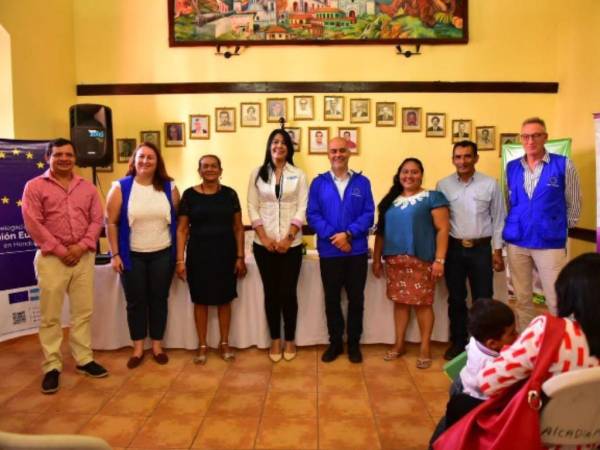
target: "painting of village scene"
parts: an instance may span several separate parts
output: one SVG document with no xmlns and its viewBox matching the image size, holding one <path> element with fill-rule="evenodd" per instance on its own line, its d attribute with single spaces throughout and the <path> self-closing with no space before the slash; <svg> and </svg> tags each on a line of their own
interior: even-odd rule
<svg viewBox="0 0 600 450">
<path fill-rule="evenodd" d="M 468 41 L 467 13 L 467 0 L 167 0 L 169 8 L 170 46 L 210 45 L 228 45 L 327 44 L 443 43 L 464 43 Z"/>
</svg>

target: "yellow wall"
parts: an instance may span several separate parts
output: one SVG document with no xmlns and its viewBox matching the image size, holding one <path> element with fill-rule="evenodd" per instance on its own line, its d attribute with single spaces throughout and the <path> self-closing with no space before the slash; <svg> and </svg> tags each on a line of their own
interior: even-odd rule
<svg viewBox="0 0 600 450">
<path fill-rule="evenodd" d="M 539 14 L 539 8 L 514 0 L 470 2 L 470 41 L 468 45 L 422 47 L 423 55 L 408 59 L 397 55 L 393 46 L 358 47 L 297 47 L 249 48 L 242 51 L 242 55 L 228 60 L 214 55 L 214 48 L 169 48 L 166 21 L 166 4 L 149 9 L 147 1 L 79 0 L 74 3 L 75 45 L 77 83 L 105 83 L 247 81 L 377 81 L 414 80 L 551 81 L 557 78 L 556 50 L 557 36 L 546 22 L 530 21 L 531 17 Z M 399 106 L 420 106 L 424 112 L 446 112 L 449 126 L 452 118 L 473 118 L 475 126 L 495 125 L 498 132 L 517 132 L 522 118 L 537 114 L 546 116 L 550 125 L 554 121 L 551 112 L 556 109 L 556 95 L 472 94 L 359 94 L 345 97 L 368 97 L 374 101 L 395 101 Z M 438 179 L 452 171 L 450 136 L 443 139 L 425 138 L 424 133 L 401 133 L 400 128 L 378 128 L 370 124 L 361 126 L 361 156 L 353 157 L 352 166 L 371 176 L 377 200 L 388 189 L 393 172 L 404 157 L 415 156 L 423 159 L 426 169 L 426 185 L 433 186 Z M 80 97 L 79 101 L 103 103 L 113 108 L 115 137 L 139 138 L 139 130 L 162 129 L 165 121 L 188 121 L 188 114 L 214 114 L 214 107 L 239 107 L 241 101 L 265 101 L 267 95 L 189 95 Z M 196 182 L 195 165 L 201 153 L 217 153 L 222 157 L 225 169 L 223 182 L 235 186 L 244 202 L 248 172 L 263 159 L 266 136 L 275 124 L 266 124 L 260 129 L 243 128 L 234 133 L 213 133 L 210 141 L 191 141 L 183 148 L 165 148 L 169 170 L 175 175 L 180 186 L 185 187 Z M 326 157 L 306 154 L 307 126 L 346 126 L 351 124 L 323 121 L 323 94 L 315 94 L 317 120 L 292 123 L 303 128 L 303 148 L 297 162 L 311 177 L 328 167 Z M 498 175 L 499 159 L 496 151 L 482 153 L 480 171 Z M 529 64 L 518 64 L 515 52 L 532 54 Z M 124 173 L 126 165 L 116 165 L 114 177 Z M 554 17 L 554 1 L 544 11 Z M 285 94 L 290 105 L 294 93 Z M 111 176 L 102 174 L 105 186 Z"/>
<path fill-rule="evenodd" d="M 14 118 L 14 137 L 22 139 L 46 139 L 61 135 L 68 135 L 68 107 L 76 102 L 73 21 L 73 7 L 72 0 L 55 0 L 51 2 L 36 0 L 0 0 L 0 23 L 10 35 L 12 51 L 12 79 Z M 1 66 L 0 71 L 10 70 Z M 4 116 L 0 116 L 0 120 L 4 122 Z M 5 99 L 0 99 L 3 104 Z"/>
<path fill-rule="evenodd" d="M 13 90 L 12 85 L 12 74 L 11 47 L 10 36 L 6 30 L 0 24 L 0 66 L 3 70 L 0 70 L 0 100 L 0 137 L 9 138 L 14 138 L 13 100 L 12 95 Z"/>
<path fill-rule="evenodd" d="M 600 43 L 597 37 L 597 30 L 600 23 L 600 2 L 592 0 L 582 0 L 577 2 L 577 10 L 572 14 L 566 14 L 559 21 L 560 38 L 558 46 L 558 80 L 560 84 L 556 113 L 556 132 L 573 138 L 573 158 L 581 177 L 584 202 L 583 201 L 582 218 L 577 226 L 590 229 L 596 229 L 596 176 L 594 130 L 592 113 L 600 111 Z M 572 240 L 570 250 L 572 255 L 595 250 L 595 244 Z"/>
<path fill-rule="evenodd" d="M 445 112 L 451 118 L 473 118 L 475 126 L 495 125 L 497 132 L 518 132 L 522 118 L 538 114 L 546 119 L 551 137 L 574 137 L 574 159 L 582 177 L 586 201 L 581 226 L 594 227 L 594 188 L 592 112 L 598 110 L 600 62 L 593 60 L 600 46 L 593 35 L 600 18 L 600 6 L 596 0 L 582 0 L 577 8 L 564 15 L 560 1 L 528 2 L 513 0 L 470 1 L 470 42 L 466 45 L 422 47 L 422 54 L 409 59 L 396 55 L 393 46 L 281 47 L 242 49 L 242 55 L 228 60 L 214 55 L 214 48 L 168 48 L 166 1 L 162 0 L 53 0 L 52 7 L 40 0 L 0 1 L 0 21 L 12 39 L 15 136 L 22 138 L 41 138 L 68 134 L 68 105 L 77 102 L 97 102 L 113 107 L 115 138 L 138 138 L 140 130 L 163 130 L 164 121 L 188 121 L 188 114 L 211 114 L 214 118 L 214 107 L 238 107 L 241 101 L 264 101 L 268 96 L 255 94 L 74 97 L 75 84 L 240 81 L 447 81 L 464 80 L 487 81 L 560 81 L 560 94 L 364 94 L 346 97 L 368 97 L 374 101 L 394 101 L 401 106 L 420 106 L 424 112 Z M 402 158 L 411 155 L 424 159 L 427 185 L 432 187 L 439 178 L 453 171 L 450 162 L 450 138 L 425 138 L 424 133 L 402 133 L 399 128 L 378 128 L 371 124 L 361 126 L 361 156 L 353 157 L 352 166 L 363 171 L 372 179 L 377 200 L 387 190 L 392 174 Z M 235 186 L 244 202 L 248 172 L 262 160 L 266 136 L 274 124 L 264 124 L 261 129 L 243 128 L 234 133 L 215 133 L 213 119 L 210 141 L 188 141 L 185 148 L 165 148 L 168 167 L 182 189 L 196 182 L 195 165 L 201 153 L 218 153 L 223 159 L 225 170 L 223 182 Z M 307 126 L 331 126 L 333 131 L 349 122 L 323 122 L 322 94 L 315 94 L 317 113 L 315 121 L 290 123 L 303 128 L 303 148 L 296 161 L 311 177 L 328 167 L 325 157 L 306 154 Z M 497 151 L 482 153 L 479 170 L 496 176 L 500 170 Z M 104 192 L 112 179 L 124 174 L 125 164 L 115 164 L 115 173 L 101 175 Z M 290 105 L 294 92 L 285 95 Z"/>
</svg>

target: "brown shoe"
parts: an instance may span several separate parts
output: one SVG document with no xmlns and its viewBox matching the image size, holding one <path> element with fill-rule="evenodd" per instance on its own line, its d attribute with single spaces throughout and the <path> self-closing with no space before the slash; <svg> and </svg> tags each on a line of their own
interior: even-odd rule
<svg viewBox="0 0 600 450">
<path fill-rule="evenodd" d="M 167 364 L 169 360 L 168 356 L 163 352 L 156 354 L 152 353 L 154 359 L 158 364 L 163 365 Z"/>
<path fill-rule="evenodd" d="M 137 368 L 142 362 L 144 358 L 144 354 L 140 355 L 142 356 L 134 356 L 130 357 L 127 363 L 127 368 L 132 369 Z"/>
</svg>

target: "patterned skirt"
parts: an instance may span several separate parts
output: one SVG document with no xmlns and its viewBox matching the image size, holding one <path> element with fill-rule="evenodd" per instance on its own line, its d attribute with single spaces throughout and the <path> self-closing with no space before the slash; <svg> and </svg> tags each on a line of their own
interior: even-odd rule
<svg viewBox="0 0 600 450">
<path fill-rule="evenodd" d="M 387 283 L 387 295 L 390 300 L 400 303 L 410 305 L 432 305 L 434 297 L 435 287 L 435 282 L 431 275 L 431 263 L 421 260 L 416 257 L 408 255 L 385 256 L 385 267 Z"/>
</svg>

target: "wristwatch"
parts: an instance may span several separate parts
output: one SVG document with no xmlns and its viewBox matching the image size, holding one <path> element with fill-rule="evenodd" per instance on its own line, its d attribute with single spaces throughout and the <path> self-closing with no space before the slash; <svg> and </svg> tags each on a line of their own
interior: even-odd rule
<svg viewBox="0 0 600 450">
<path fill-rule="evenodd" d="M 440 263 L 440 264 L 444 265 L 445 263 L 445 259 L 443 258 L 436 258 L 434 262 Z"/>
<path fill-rule="evenodd" d="M 346 230 L 345 233 L 347 237 L 347 238 L 349 241 L 352 240 L 352 233 L 348 230 Z"/>
</svg>

